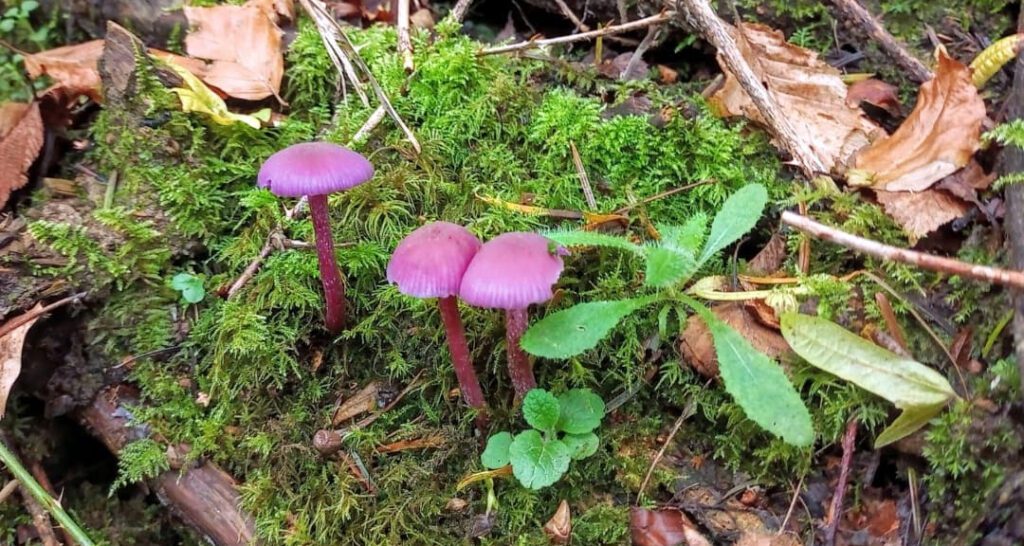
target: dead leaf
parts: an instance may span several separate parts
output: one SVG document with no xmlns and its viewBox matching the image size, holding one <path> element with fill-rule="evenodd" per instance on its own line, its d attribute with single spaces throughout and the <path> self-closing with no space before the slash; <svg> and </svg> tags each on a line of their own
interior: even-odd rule
<svg viewBox="0 0 1024 546">
<path fill-rule="evenodd" d="M 45 75 L 51 77 L 57 86 L 66 88 L 73 95 L 85 95 L 96 102 L 102 102 L 100 77 L 97 67 L 98 61 L 103 52 L 104 40 L 94 40 L 83 43 L 55 48 L 37 53 L 24 55 L 24 61 L 27 72 L 33 80 Z"/>
<path fill-rule="evenodd" d="M 336 427 L 348 420 L 358 416 L 364 413 L 376 410 L 379 406 L 378 402 L 380 391 L 380 383 L 373 381 L 366 385 L 355 394 L 344 400 L 339 400 L 339 405 L 332 418 L 332 425 Z"/>
<path fill-rule="evenodd" d="M 409 450 L 434 448 L 442 446 L 445 441 L 445 437 L 439 434 L 435 434 L 418 438 L 403 440 L 379 446 L 376 450 L 380 453 L 392 453 Z"/>
<path fill-rule="evenodd" d="M 256 129 L 261 128 L 261 121 L 270 121 L 270 110 L 265 108 L 252 114 L 240 114 L 229 111 L 224 101 L 198 78 L 188 70 L 168 60 L 166 64 L 181 77 L 186 87 L 170 89 L 180 98 L 183 112 L 196 112 L 205 114 L 214 122 L 221 125 L 230 125 L 234 123 L 242 123 Z"/>
<path fill-rule="evenodd" d="M 546 523 L 543 528 L 544 533 L 548 538 L 550 543 L 554 545 L 565 545 L 570 543 L 572 525 L 570 507 L 566 500 L 562 499 L 555 513 Z"/>
<path fill-rule="evenodd" d="M 0 105 L 0 209 L 5 205 L 12 192 L 24 186 L 28 181 L 27 173 L 42 148 L 44 137 L 44 130 L 38 102 L 29 104 L 8 102 Z"/>
<path fill-rule="evenodd" d="M 982 124 L 986 117 L 985 105 L 971 81 L 971 70 L 948 55 L 940 48 L 935 77 L 921 86 L 917 102 L 914 109 L 901 126 L 890 136 L 881 137 L 856 155 L 848 175 L 848 184 L 855 186 L 869 186 L 875 189 L 890 191 L 921 191 L 966 165 L 979 148 Z"/>
<path fill-rule="evenodd" d="M 185 40 L 186 51 L 191 56 L 211 61 L 202 72 L 197 74 L 208 84 L 235 98 L 250 100 L 260 100 L 271 96 L 278 97 L 284 66 L 282 50 L 282 34 L 273 17 L 260 7 L 248 4 L 243 6 L 223 5 L 208 7 L 195 7 L 187 6 L 183 8 L 191 29 Z"/>
<path fill-rule="evenodd" d="M 748 532 L 743 534 L 735 544 L 735 546 L 801 546 L 801 542 L 797 538 L 792 535 L 787 533 L 779 534 L 772 534 L 757 532 Z"/>
<path fill-rule="evenodd" d="M 630 511 L 630 528 L 633 546 L 675 546 L 679 545 L 696 546 L 711 546 L 710 542 L 698 532 L 694 525 L 681 510 L 673 508 L 664 508 L 652 510 L 633 506 Z"/>
<path fill-rule="evenodd" d="M 244 5 L 258 8 L 276 21 L 281 19 L 288 20 L 294 20 L 295 16 L 295 10 L 293 0 L 250 0 Z"/>
<path fill-rule="evenodd" d="M 659 79 L 661 83 L 668 85 L 676 83 L 678 80 L 678 71 L 675 70 L 663 64 L 656 65 L 659 75 Z"/>
<path fill-rule="evenodd" d="M 742 303 L 731 302 L 713 306 L 711 310 L 716 317 L 735 329 L 757 349 L 772 358 L 777 358 L 789 351 L 789 346 L 778 331 L 765 326 L 747 311 Z M 688 318 L 680 340 L 680 348 L 684 361 L 705 377 L 718 377 L 718 361 L 712 337 L 705 323 L 695 314 Z"/>
<path fill-rule="evenodd" d="M 850 107 L 859 107 L 862 102 L 881 108 L 894 116 L 900 116 L 901 105 L 898 96 L 898 88 L 880 80 L 871 78 L 854 82 L 847 90 L 846 101 Z"/>
<path fill-rule="evenodd" d="M 787 42 L 781 32 L 759 24 L 743 23 L 742 34 L 730 26 L 731 33 L 745 59 L 785 112 L 799 139 L 808 144 L 828 170 L 843 166 L 851 155 L 884 132 L 862 114 L 859 108 L 849 106 L 846 101 L 847 89 L 839 71 L 819 59 L 816 53 Z M 720 60 L 725 76 L 724 84 L 708 99 L 711 105 L 721 116 L 742 116 L 763 125 L 764 121 L 759 112 L 735 78 Z"/>
<path fill-rule="evenodd" d="M 777 231 L 772 236 L 769 241 L 748 264 L 747 271 L 753 275 L 769 275 L 781 269 L 788 254 L 786 246 L 786 237 L 782 233 Z"/>
<path fill-rule="evenodd" d="M 6 409 L 6 404 L 11 390 L 21 371 L 22 350 L 25 338 L 31 328 L 41 315 L 37 315 L 0 338 L 0 420 L 4 416 Z M 43 306 L 38 303 L 29 313 L 37 312 Z"/>
<path fill-rule="evenodd" d="M 902 192 L 876 191 L 876 198 L 883 206 L 887 214 L 895 220 L 914 241 L 947 223 L 967 213 L 971 209 L 969 204 L 944 191 L 930 189 L 922 192 Z"/>
</svg>

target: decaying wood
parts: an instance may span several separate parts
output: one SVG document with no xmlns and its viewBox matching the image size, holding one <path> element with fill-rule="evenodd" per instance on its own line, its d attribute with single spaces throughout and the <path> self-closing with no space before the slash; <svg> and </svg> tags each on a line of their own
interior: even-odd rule
<svg viewBox="0 0 1024 546">
<path fill-rule="evenodd" d="M 252 518 L 240 508 L 240 499 L 236 484 L 232 477 L 211 462 L 206 462 L 182 471 L 170 470 L 148 482 L 161 502 L 215 546 L 246 546 L 254 544 L 254 524 Z M 130 408 L 139 404 L 138 392 L 132 387 L 121 385 L 102 390 L 92 404 L 78 414 L 81 422 L 114 453 L 118 453 L 128 442 L 144 437 L 146 432 L 130 423 Z"/>
<path fill-rule="evenodd" d="M 1020 289 L 1024 287 L 1024 272 L 1015 271 L 968 263 L 953 259 L 890 246 L 868 239 L 860 237 L 823 225 L 809 218 L 790 211 L 785 211 L 782 215 L 782 222 L 812 236 L 882 259 L 904 263 L 925 269 L 959 276 L 975 280 L 1008 286 Z"/>
<path fill-rule="evenodd" d="M 871 13 L 856 0 L 831 0 L 830 3 L 837 18 L 852 22 L 858 26 L 890 56 L 896 64 L 908 72 L 910 77 L 920 83 L 930 80 L 934 74 L 922 62 L 915 57 L 886 30 Z"/>
<path fill-rule="evenodd" d="M 738 81 L 759 111 L 772 133 L 793 157 L 808 177 L 829 171 L 808 144 L 800 139 L 777 102 L 761 82 L 744 58 L 740 50 L 725 24 L 716 14 L 707 0 L 679 0 L 676 4 L 679 10 L 679 16 L 700 33 L 703 38 L 717 49 L 721 60 Z"/>
<path fill-rule="evenodd" d="M 1010 184 L 1005 191 L 1006 213 L 1004 224 L 1007 234 L 1012 266 L 1019 270 L 1024 270 L 1024 184 Z M 1015 64 L 1015 73 L 1012 88 L 1007 99 L 1007 120 L 1024 119 L 1024 55 L 1019 55 Z M 1014 294 L 1013 303 L 1015 311 L 1013 323 L 1014 346 L 1021 377 L 1024 377 L 1024 291 L 1018 289 Z M 1003 150 L 1000 165 L 1000 172 L 1004 174 L 1024 172 L 1024 150 L 1014 146 L 1008 146 Z M 1018 32 L 1024 32 L 1024 10 L 1022 10 L 1018 24 Z"/>
</svg>

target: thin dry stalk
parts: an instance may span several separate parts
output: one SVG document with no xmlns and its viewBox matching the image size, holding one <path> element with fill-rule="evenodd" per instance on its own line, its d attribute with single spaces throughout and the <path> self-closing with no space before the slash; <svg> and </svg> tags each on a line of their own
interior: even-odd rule
<svg viewBox="0 0 1024 546">
<path fill-rule="evenodd" d="M 509 45 L 487 48 L 480 51 L 479 55 L 486 55 L 513 52 L 537 48 L 551 45 L 590 40 L 596 38 L 629 32 L 670 21 L 676 15 L 671 11 L 666 11 L 658 14 L 634 21 L 618 25 L 613 25 L 595 30 L 572 35 L 546 39 L 529 40 Z"/>
<path fill-rule="evenodd" d="M 396 22 L 398 48 L 403 61 L 403 68 L 408 74 L 414 71 L 414 63 L 411 39 L 410 34 L 410 0 L 398 0 L 398 6 Z"/>
<path fill-rule="evenodd" d="M 896 64 L 909 73 L 910 77 L 920 83 L 930 80 L 934 74 L 920 60 L 915 57 L 886 30 L 873 15 L 856 0 L 830 0 L 838 19 L 850 22 L 858 26 L 886 52 Z"/>
<path fill-rule="evenodd" d="M 653 26 L 648 28 L 647 33 L 635 50 L 626 66 L 622 71 L 619 77 L 620 81 L 628 79 L 629 75 L 633 73 L 641 61 L 643 56 L 652 46 L 656 41 L 656 39 L 662 28 L 658 26 Z"/>
<path fill-rule="evenodd" d="M 0 488 L 0 504 L 3 504 L 18 488 L 19 483 L 16 479 L 12 479 L 5 484 L 3 488 Z"/>
<path fill-rule="evenodd" d="M 695 413 L 696 409 L 695 404 L 692 398 L 684 408 L 682 412 L 673 425 L 673 426 L 658 452 L 652 460 L 639 488 L 636 499 L 636 504 L 639 504 L 641 498 L 650 480 L 657 465 L 660 461 L 668 447 L 684 422 Z"/>
<path fill-rule="evenodd" d="M 813 220 L 790 211 L 784 211 L 781 218 L 782 222 L 810 235 L 881 259 L 903 263 L 930 270 L 976 280 L 1018 288 L 1024 288 L 1024 273 L 980 265 L 971 264 L 953 259 L 895 247 L 857 236 L 821 224 Z"/>
<path fill-rule="evenodd" d="M 726 24 L 717 16 L 707 0 L 678 0 L 676 4 L 680 14 L 688 24 L 697 30 L 703 38 L 715 47 L 725 65 L 736 77 L 739 84 L 750 98 L 775 136 L 801 167 L 808 178 L 818 174 L 828 172 L 821 160 L 813 151 L 808 144 L 799 138 L 779 105 L 751 68 L 743 57 Z"/>
<path fill-rule="evenodd" d="M 31 310 L 8 321 L 0 326 L 0 338 L 28 322 L 42 315 L 62 306 L 80 299 L 86 295 L 85 291 L 61 299 L 38 309 Z"/>
<path fill-rule="evenodd" d="M 784 519 L 776 535 L 781 535 L 786 532 L 786 528 L 794 512 L 797 502 L 800 497 L 800 493 L 803 487 L 804 476 L 802 475 L 794 490 L 793 496 Z"/>
<path fill-rule="evenodd" d="M 554 0 L 555 3 L 566 18 L 569 19 L 580 32 L 587 32 L 591 30 L 589 26 L 582 22 L 575 14 L 565 2 L 564 0 Z"/>
<path fill-rule="evenodd" d="M 573 163 L 578 175 L 584 196 L 589 208 L 592 210 L 597 210 L 597 203 L 584 165 L 578 150 L 574 143 L 570 140 L 570 147 Z"/>
<path fill-rule="evenodd" d="M 826 524 L 824 545 L 829 546 L 835 545 L 835 538 L 839 523 L 842 517 L 842 507 L 848 483 L 849 472 L 851 467 L 857 430 L 857 422 L 855 417 L 849 420 L 842 441 L 843 454 L 841 460 L 840 473 L 835 493 L 831 501 Z"/>
<path fill-rule="evenodd" d="M 364 85 L 359 78 L 351 61 L 343 50 L 338 45 L 338 38 L 333 17 L 327 11 L 318 0 L 299 0 L 303 8 L 314 21 L 329 56 L 340 73 L 344 74 L 352 85 L 364 106 L 369 106 L 369 100 L 364 88 Z M 345 85 L 345 78 L 342 78 L 342 87 L 343 91 L 347 89 Z"/>
</svg>

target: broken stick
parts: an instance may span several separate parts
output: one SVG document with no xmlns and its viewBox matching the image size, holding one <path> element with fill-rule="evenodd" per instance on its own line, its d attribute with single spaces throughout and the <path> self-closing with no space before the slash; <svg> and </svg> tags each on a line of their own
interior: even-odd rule
<svg viewBox="0 0 1024 546">
<path fill-rule="evenodd" d="M 883 50 L 892 58 L 895 63 L 908 72 L 912 79 L 920 83 L 930 80 L 934 74 L 922 62 L 915 57 L 886 30 L 871 13 L 856 0 L 830 0 L 838 18 L 851 22 L 863 29 L 870 38 L 876 41 Z"/>
</svg>

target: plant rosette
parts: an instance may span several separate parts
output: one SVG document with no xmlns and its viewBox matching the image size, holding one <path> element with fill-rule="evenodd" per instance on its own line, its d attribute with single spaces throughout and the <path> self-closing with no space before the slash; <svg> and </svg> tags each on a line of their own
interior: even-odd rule
<svg viewBox="0 0 1024 546">
<path fill-rule="evenodd" d="M 525 396 L 522 406 L 524 419 L 531 428 L 514 435 L 507 431 L 491 435 L 481 456 L 482 465 L 489 469 L 497 469 L 511 464 L 513 474 L 524 487 L 536 490 L 552 485 L 560 479 L 568 469 L 571 461 L 583 459 L 594 454 L 599 447 L 599 438 L 593 431 L 599 427 L 605 411 L 605 404 L 600 397 L 588 389 L 574 389 L 557 396 L 542 389 L 532 389 Z"/>
</svg>

